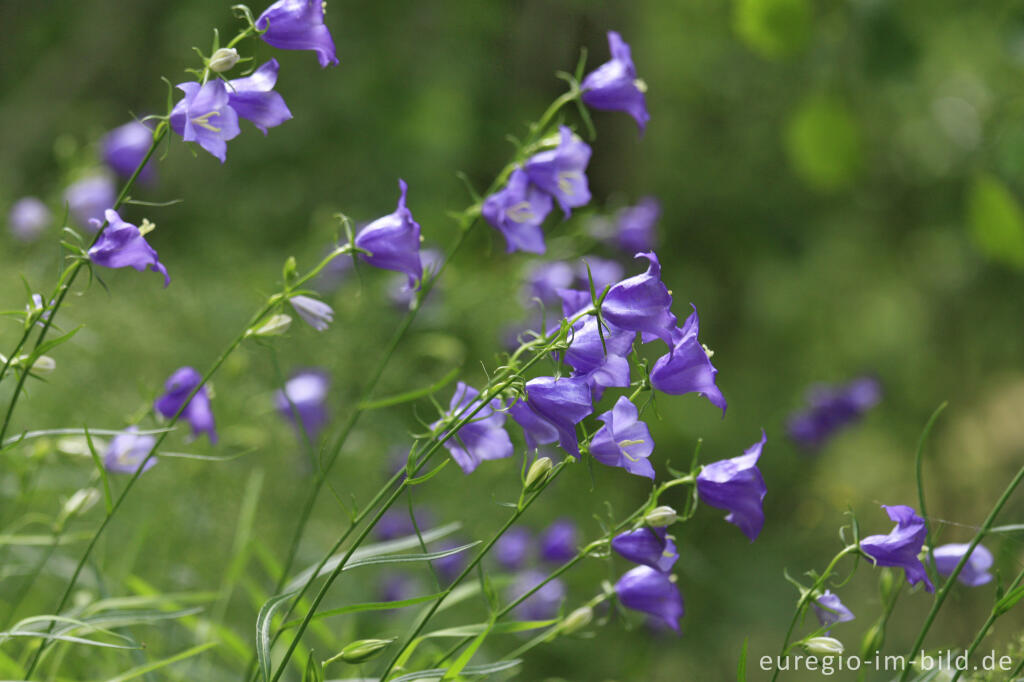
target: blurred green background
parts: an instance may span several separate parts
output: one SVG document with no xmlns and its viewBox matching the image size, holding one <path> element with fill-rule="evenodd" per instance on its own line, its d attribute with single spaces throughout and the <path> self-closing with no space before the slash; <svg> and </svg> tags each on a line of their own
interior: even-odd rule
<svg viewBox="0 0 1024 682">
<path fill-rule="evenodd" d="M 110 270 L 62 310 L 63 327 L 87 326 L 56 353 L 58 371 L 31 388 L 15 417 L 15 428 L 120 427 L 146 409 L 169 373 L 183 364 L 204 368 L 271 291 L 289 254 L 309 268 L 338 234 L 337 210 L 362 223 L 393 211 L 401 176 L 428 246 L 447 246 L 457 230 L 445 213 L 470 203 L 456 170 L 482 190 L 513 151 L 505 135 L 520 134 L 564 88 L 553 72 L 573 69 L 581 47 L 589 49 L 588 69 L 608 59 L 605 31 L 620 30 L 647 85 L 651 122 L 642 140 L 627 115 L 598 112 L 590 180 L 596 215 L 653 194 L 663 203 L 658 252 L 679 313 L 696 303 L 729 406 L 726 418 L 696 396 L 660 399 L 653 427 L 659 473 L 668 460 L 684 467 L 700 437 L 705 461 L 738 455 L 765 428 L 769 438 L 761 464 L 768 486 L 765 529 L 754 545 L 707 507 L 677 532 L 679 584 L 688 606 L 680 639 L 611 621 L 588 639 L 561 639 L 534 651 L 521 679 L 616 680 L 731 679 L 745 637 L 752 661 L 776 653 L 796 596 L 782 574 L 822 568 L 842 544 L 835 534 L 852 508 L 866 533 L 885 533 L 892 527 L 878 504 L 917 504 L 912 455 L 923 424 L 941 401 L 951 402 L 931 440 L 925 474 L 930 514 L 944 541 L 967 541 L 1024 455 L 1024 209 L 1024 3 L 748 0 L 669 2 L 459 2 L 330 3 L 327 17 L 342 65 L 320 71 L 312 54 L 246 44 L 260 63 L 273 55 L 282 63 L 278 87 L 296 118 L 263 136 L 245 123 L 224 164 L 173 139 L 159 167 L 159 182 L 133 193 L 146 201 L 184 200 L 167 208 L 128 207 L 124 217 L 158 224 L 150 240 L 174 279 L 165 292 L 156 276 Z M 170 82 L 186 81 L 194 44 L 207 51 L 213 26 L 230 36 L 236 25 L 225 2 L 137 0 L 5 1 L 0 7 L 0 209 L 26 194 L 39 195 L 58 212 L 62 188 L 97 165 L 97 139 L 132 116 L 160 111 Z M 226 464 L 166 459 L 143 479 L 95 555 L 105 580 L 86 579 L 83 590 L 127 594 L 132 574 L 165 591 L 216 589 L 228 564 L 244 489 L 253 476 L 263 475 L 255 533 L 279 557 L 284 554 L 309 477 L 292 431 L 273 414 L 274 372 L 266 349 L 246 345 L 213 381 L 222 445 L 173 443 L 174 448 L 210 454 L 248 453 Z M 477 386 L 496 363 L 505 329 L 526 318 L 519 291 L 531 255 L 506 255 L 499 234 L 481 224 L 445 275 L 433 306 L 418 320 L 376 393 L 383 396 L 431 383 L 456 366 Z M 331 370 L 334 425 L 346 418 L 402 312 L 388 300 L 391 274 L 362 268 L 325 299 L 337 308 L 333 327 L 321 335 L 299 325 L 275 346 L 284 371 L 315 365 Z M 872 372 L 885 388 L 882 404 L 813 457 L 786 440 L 784 423 L 810 382 L 845 380 Z M 440 521 L 462 520 L 468 538 L 487 537 L 506 514 L 496 503 L 518 495 L 513 463 L 487 463 L 468 478 L 451 467 L 413 497 Z M 621 471 L 580 467 L 565 476 L 525 519 L 537 531 L 558 516 L 574 518 L 590 539 L 608 500 L 621 516 L 643 499 L 644 482 Z M 340 497 L 364 501 L 389 474 L 394 452 L 418 426 L 411 406 L 366 414 L 330 481 Z M 52 517 L 65 497 L 94 476 L 89 458 L 63 453 L 52 443 L 2 454 L 0 489 L 4 505 L 31 486 L 27 509 Z M 23 308 L 22 274 L 35 292 L 51 290 L 60 258 L 56 229 L 34 245 L 0 236 L 0 309 Z M 928 644 L 965 646 L 987 614 L 994 588 L 955 589 Z M 880 610 L 873 572 L 865 567 L 840 594 L 858 618 L 833 630 L 852 653 Z M 325 493 L 298 563 L 312 564 L 345 526 L 345 512 Z M 80 548 L 62 548 L 18 615 L 47 612 Z M 916 592 L 904 598 L 890 625 L 887 653 L 908 648 L 931 601 Z M 569 579 L 570 606 L 588 599 L 627 565 L 588 564 Z M 403 632 L 398 618 L 326 620 L 338 641 Z M 589 212 L 568 222 L 548 221 L 551 256 L 578 257 Z M 118 656 L 71 651 L 63 673 L 88 680 L 109 673 Z M 195 635 L 171 624 L 145 633 L 153 658 L 188 647 Z M 1019 535 L 988 542 L 1005 582 L 1022 567 Z M 238 635 L 251 639 L 256 599 L 239 589 L 225 620 Z M 375 574 L 353 573 L 332 594 L 331 603 L 371 599 Z M 208 666 L 167 672 L 171 679 L 224 679 L 232 658 L 211 656 Z M 982 648 L 1002 650 L 1021 628 L 1011 613 Z M 247 591 L 269 590 L 273 581 L 253 562 Z M 0 332 L 4 353 L 17 339 L 18 325 L 6 321 Z M 465 623 L 484 614 L 470 607 L 437 623 Z M 1014 499 L 1000 521 L 1020 521 L 1024 502 Z M 72 529 L 89 532 L 100 520 L 98 508 Z M 0 591 L 7 601 L 18 588 L 13 570 Z M 428 422 L 435 416 L 425 401 L 415 409 Z"/>
</svg>

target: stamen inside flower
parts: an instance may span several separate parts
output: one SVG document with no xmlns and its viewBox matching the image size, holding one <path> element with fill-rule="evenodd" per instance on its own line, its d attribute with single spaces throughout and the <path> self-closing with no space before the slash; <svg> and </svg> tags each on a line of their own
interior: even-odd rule
<svg viewBox="0 0 1024 682">
<path fill-rule="evenodd" d="M 193 124 L 203 128 L 212 132 L 219 132 L 222 130 L 214 126 L 208 121 L 211 117 L 220 115 L 220 111 L 211 111 L 198 117 L 191 118 Z"/>
<path fill-rule="evenodd" d="M 578 171 L 563 171 L 558 174 L 558 187 L 561 192 L 570 197 L 574 195 L 573 181 L 582 179 L 582 173 Z"/>
<path fill-rule="evenodd" d="M 506 210 L 506 215 L 513 221 L 517 223 L 524 223 L 535 219 L 535 214 L 532 210 L 530 204 L 524 200 L 512 206 Z"/>
<path fill-rule="evenodd" d="M 714 351 L 709 348 L 706 344 L 702 344 L 702 347 L 708 359 L 712 358 L 714 354 Z"/>
<path fill-rule="evenodd" d="M 648 87 L 645 81 L 641 79 L 635 79 L 633 84 L 636 89 L 642 93 L 646 93 L 648 88 Z"/>
</svg>

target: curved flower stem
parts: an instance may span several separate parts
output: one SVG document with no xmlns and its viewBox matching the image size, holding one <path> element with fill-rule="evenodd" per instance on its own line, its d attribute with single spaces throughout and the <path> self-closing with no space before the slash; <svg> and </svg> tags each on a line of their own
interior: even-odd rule
<svg viewBox="0 0 1024 682">
<path fill-rule="evenodd" d="M 925 638 L 947 596 L 974 550 L 992 526 L 1003 507 L 1024 478 L 1024 467 L 1021 467 L 990 512 L 980 529 L 975 535 L 958 563 L 936 595 L 933 605 L 908 655 L 905 660 L 912 661 L 921 649 Z M 899 678 L 899 682 L 906 682 L 910 673 L 909 665 L 903 671 Z"/>
<path fill-rule="evenodd" d="M 994 607 L 988 618 L 983 625 L 969 646 L 966 652 L 967 661 L 969 661 L 994 623 L 1004 612 Z M 1017 574 L 1017 575 L 1009 587 L 1005 591 L 1005 595 L 1014 591 L 1024 579 L 1024 569 Z M 952 682 L 957 682 L 962 675 L 964 668 L 958 668 L 952 679 Z"/>
<path fill-rule="evenodd" d="M 548 641 L 554 636 L 563 625 L 563 623 L 558 623 L 528 641 L 502 657 L 501 660 L 509 660 L 518 658 L 535 647 Z M 581 608 L 588 608 L 592 609 L 607 600 L 610 595 L 606 593 L 601 593 L 584 604 Z"/>
<path fill-rule="evenodd" d="M 935 574 L 935 564 L 931 539 L 931 525 L 928 520 L 923 479 L 923 454 L 926 441 L 935 423 L 942 412 L 947 406 L 948 402 L 942 402 L 933 413 L 926 424 L 920 436 L 915 458 L 916 478 L 921 515 L 925 522 L 926 533 L 924 542 L 927 548 L 927 567 Z"/>
</svg>

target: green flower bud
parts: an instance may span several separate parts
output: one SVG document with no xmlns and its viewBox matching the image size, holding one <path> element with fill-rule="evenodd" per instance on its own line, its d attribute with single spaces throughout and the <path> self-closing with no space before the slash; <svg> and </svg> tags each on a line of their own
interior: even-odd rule
<svg viewBox="0 0 1024 682">
<path fill-rule="evenodd" d="M 209 70 L 219 73 L 228 71 L 236 65 L 240 58 L 236 48 L 221 48 L 214 52 L 208 62 Z"/>
<path fill-rule="evenodd" d="M 72 517 L 86 512 L 98 502 L 100 498 L 100 492 L 95 488 L 85 488 L 77 491 L 65 502 L 60 513 L 58 524 L 61 524 Z"/>
<path fill-rule="evenodd" d="M 534 490 L 546 481 L 552 469 L 553 465 L 552 460 L 548 457 L 541 457 L 532 464 L 528 471 L 525 482 L 525 487 L 528 492 Z"/>
<path fill-rule="evenodd" d="M 283 335 L 289 328 L 293 319 L 289 315 L 283 314 L 276 314 L 271 317 L 264 323 L 258 327 L 249 329 L 246 333 L 246 337 L 253 336 L 266 337 Z"/>
<path fill-rule="evenodd" d="M 567 635 L 578 631 L 588 626 L 593 618 L 593 610 L 588 606 L 582 606 L 571 612 L 562 622 L 560 629 L 561 633 Z"/>
<path fill-rule="evenodd" d="M 675 523 L 677 519 L 677 513 L 675 509 L 666 505 L 662 505 L 648 512 L 644 519 L 645 523 L 649 526 L 657 528 L 667 527 Z"/>
<path fill-rule="evenodd" d="M 895 591 L 898 585 L 894 571 L 889 567 L 884 567 L 880 569 L 879 582 L 879 590 L 884 604 L 889 604 L 895 596 Z"/>
<path fill-rule="evenodd" d="M 873 625 L 865 634 L 861 644 L 860 658 L 867 659 L 871 657 L 882 648 L 885 638 L 885 629 L 883 623 L 879 622 Z"/>
<path fill-rule="evenodd" d="M 363 662 L 371 659 L 384 649 L 391 645 L 396 640 L 392 638 L 390 639 L 371 639 L 359 640 L 352 642 L 344 647 L 337 657 L 346 662 L 354 664 Z"/>
<path fill-rule="evenodd" d="M 832 637 L 819 636 L 805 640 L 802 644 L 806 651 L 812 654 L 819 655 L 841 655 L 844 651 L 844 647 L 841 641 Z"/>
</svg>

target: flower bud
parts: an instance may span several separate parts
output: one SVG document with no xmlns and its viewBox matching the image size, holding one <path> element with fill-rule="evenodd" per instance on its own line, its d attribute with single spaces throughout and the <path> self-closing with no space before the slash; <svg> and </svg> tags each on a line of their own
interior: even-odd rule
<svg viewBox="0 0 1024 682">
<path fill-rule="evenodd" d="M 593 611 L 591 607 L 587 606 L 582 606 L 571 612 L 562 622 L 560 629 L 561 633 L 566 635 L 574 633 L 584 628 L 589 625 L 593 618 Z"/>
<path fill-rule="evenodd" d="M 234 67 L 239 62 L 239 54 L 235 48 L 221 48 L 213 53 L 208 63 L 209 70 L 219 73 L 227 71 Z"/>
<path fill-rule="evenodd" d="M 883 623 L 879 622 L 873 625 L 864 635 L 861 645 L 860 657 L 863 659 L 871 658 L 883 646 L 885 638 L 885 629 Z"/>
<path fill-rule="evenodd" d="M 371 639 L 359 640 L 352 642 L 345 646 L 337 657 L 348 663 L 355 664 L 364 662 L 372 658 L 395 641 L 394 638 L 389 639 Z"/>
<path fill-rule="evenodd" d="M 645 523 L 649 526 L 657 528 L 667 527 L 675 523 L 677 519 L 677 513 L 675 509 L 666 505 L 662 505 L 648 512 L 644 519 Z"/>
<path fill-rule="evenodd" d="M 894 591 L 897 585 L 894 572 L 891 567 L 884 567 L 880 570 L 879 581 L 879 590 L 882 598 L 883 604 L 889 604 L 896 595 Z"/>
<path fill-rule="evenodd" d="M 56 360 L 49 356 L 41 355 L 32 364 L 30 371 L 37 374 L 47 374 L 53 372 L 56 368 Z M 22 355 L 15 357 L 12 363 L 19 366 L 24 367 L 29 359 L 29 355 Z"/>
<path fill-rule="evenodd" d="M 548 457 L 541 457 L 532 464 L 528 471 L 524 485 L 527 491 L 532 491 L 544 483 L 547 479 L 553 467 L 552 460 Z"/>
<path fill-rule="evenodd" d="M 76 515 L 84 513 L 97 503 L 100 498 L 100 492 L 95 488 L 84 488 L 75 492 L 64 504 L 59 517 L 63 520 L 68 519 Z"/>
<path fill-rule="evenodd" d="M 841 641 L 832 637 L 819 636 L 805 640 L 802 644 L 806 651 L 812 654 L 819 655 L 840 655 L 844 652 L 844 647 Z"/>
<path fill-rule="evenodd" d="M 261 337 L 278 336 L 284 334 L 290 327 L 292 319 L 289 315 L 283 314 L 276 314 L 271 317 L 264 323 L 258 327 L 249 329 L 246 333 L 246 336 L 257 336 Z"/>
</svg>

